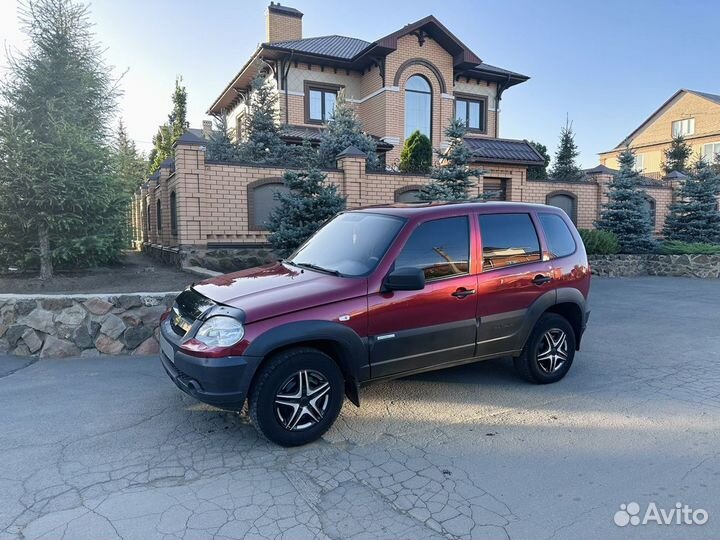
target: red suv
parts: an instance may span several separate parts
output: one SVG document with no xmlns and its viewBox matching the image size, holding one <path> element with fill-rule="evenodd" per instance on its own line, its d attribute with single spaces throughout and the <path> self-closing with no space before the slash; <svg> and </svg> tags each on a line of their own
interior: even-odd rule
<svg viewBox="0 0 720 540">
<path fill-rule="evenodd" d="M 535 384 L 558 382 L 569 370 L 587 322 L 590 273 L 583 243 L 568 216 L 555 207 L 514 203 L 484 202 L 391 205 L 342 212 L 327 223 L 289 258 L 270 265 L 221 276 L 193 286 L 181 293 L 161 323 L 161 357 L 165 370 L 180 389 L 203 402 L 226 408 L 241 409 L 247 396 L 252 421 L 268 439 L 284 446 L 303 445 L 320 437 L 335 421 L 345 396 L 359 407 L 359 387 L 365 383 L 511 355 L 520 374 Z"/>
</svg>

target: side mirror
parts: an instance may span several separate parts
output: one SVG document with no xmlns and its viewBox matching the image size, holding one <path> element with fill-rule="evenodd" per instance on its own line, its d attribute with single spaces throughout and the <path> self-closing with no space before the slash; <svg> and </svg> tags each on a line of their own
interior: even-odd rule
<svg viewBox="0 0 720 540">
<path fill-rule="evenodd" d="M 386 276 L 383 285 L 383 291 L 406 290 L 422 290 L 425 286 L 425 278 L 424 273 L 420 268 L 404 267 L 395 270 Z"/>
</svg>

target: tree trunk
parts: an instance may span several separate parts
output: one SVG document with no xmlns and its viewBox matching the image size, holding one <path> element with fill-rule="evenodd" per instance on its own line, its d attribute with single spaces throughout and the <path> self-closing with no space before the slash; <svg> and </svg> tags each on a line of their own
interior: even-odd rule
<svg viewBox="0 0 720 540">
<path fill-rule="evenodd" d="M 48 224 L 42 223 L 38 226 L 38 234 L 40 253 L 40 280 L 47 280 L 53 277 L 53 268 L 50 247 L 49 233 L 47 225 Z"/>
</svg>

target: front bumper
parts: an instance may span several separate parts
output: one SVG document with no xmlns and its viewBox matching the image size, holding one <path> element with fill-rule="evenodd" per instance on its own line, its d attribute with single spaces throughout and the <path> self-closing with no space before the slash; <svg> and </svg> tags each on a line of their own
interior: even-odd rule
<svg viewBox="0 0 720 540">
<path fill-rule="evenodd" d="M 246 398 L 252 378 L 261 360 L 261 357 L 241 356 L 231 356 L 219 358 L 206 358 L 194 356 L 185 353 L 179 348 L 181 339 L 172 329 L 167 319 L 160 324 L 160 358 L 165 371 L 179 389 L 200 401 L 216 406 L 232 408 L 241 408 Z"/>
</svg>

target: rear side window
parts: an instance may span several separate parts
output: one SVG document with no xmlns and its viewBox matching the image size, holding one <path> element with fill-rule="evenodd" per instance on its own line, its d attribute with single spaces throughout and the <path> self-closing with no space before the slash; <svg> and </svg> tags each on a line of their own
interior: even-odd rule
<svg viewBox="0 0 720 540">
<path fill-rule="evenodd" d="M 560 216 L 552 214 L 540 213 L 539 217 L 548 244 L 548 248 L 550 252 L 551 258 L 557 258 L 567 256 L 573 253 L 576 249 L 576 245 L 573 236 L 566 223 Z"/>
<path fill-rule="evenodd" d="M 463 216 L 430 221 L 419 225 L 411 235 L 395 262 L 395 268 L 412 267 L 423 269 L 426 280 L 436 279 L 469 273 L 469 225 L 468 218 Z"/>
<path fill-rule="evenodd" d="M 514 265 L 528 263 L 542 260 L 537 233 L 529 214 L 488 214 L 479 216 L 482 239 L 483 255 L 483 270 L 486 271 Z"/>
</svg>

